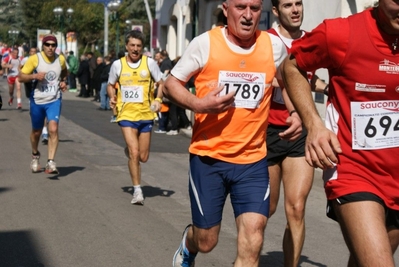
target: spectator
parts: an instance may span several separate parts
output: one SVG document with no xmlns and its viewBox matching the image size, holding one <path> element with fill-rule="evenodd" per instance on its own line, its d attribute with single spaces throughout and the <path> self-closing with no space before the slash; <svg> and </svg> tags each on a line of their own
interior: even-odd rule
<svg viewBox="0 0 399 267">
<path fill-rule="evenodd" d="M 94 94 L 94 89 L 92 83 L 92 81 L 95 69 L 97 66 L 96 59 L 94 56 L 93 52 L 88 52 L 86 55 L 87 60 L 89 65 L 89 70 L 90 74 L 87 86 L 88 90 L 88 94 L 89 96 L 93 96 Z"/>
<path fill-rule="evenodd" d="M 105 65 L 102 57 L 97 57 L 96 62 L 97 65 L 94 71 L 93 77 L 92 80 L 92 85 L 95 92 L 95 95 L 93 100 L 91 101 L 95 101 L 100 102 L 100 94 L 102 83 L 101 75 Z"/>
<path fill-rule="evenodd" d="M 69 67 L 69 73 L 68 77 L 69 89 L 71 92 L 75 92 L 77 90 L 76 81 L 77 74 L 79 66 L 79 64 L 78 60 L 74 54 L 74 52 L 73 51 L 69 51 L 69 55 L 67 58 L 67 63 Z"/>
<path fill-rule="evenodd" d="M 108 110 L 110 109 L 108 93 L 107 92 L 107 86 L 109 75 L 109 74 L 111 67 L 111 56 L 109 55 L 104 58 L 104 65 L 102 69 L 101 78 L 101 82 L 100 101 L 100 106 L 99 110 Z"/>
<path fill-rule="evenodd" d="M 89 64 L 85 55 L 81 55 L 80 60 L 80 62 L 78 70 L 77 75 L 81 88 L 80 93 L 79 91 L 78 97 L 89 98 L 88 85 L 90 78 L 90 73 Z"/>
</svg>

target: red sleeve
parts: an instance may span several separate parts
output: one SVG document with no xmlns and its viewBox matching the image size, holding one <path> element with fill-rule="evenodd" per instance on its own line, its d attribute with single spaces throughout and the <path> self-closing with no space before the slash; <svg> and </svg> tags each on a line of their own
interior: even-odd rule
<svg viewBox="0 0 399 267">
<path fill-rule="evenodd" d="M 8 64 L 9 58 L 11 56 L 7 56 L 3 58 L 2 57 L 2 62 L 6 63 L 7 64 Z"/>
<path fill-rule="evenodd" d="M 347 46 L 348 48 L 349 34 L 349 25 L 346 19 L 339 18 L 335 19 L 326 20 L 309 33 L 308 33 L 303 37 L 294 41 L 291 49 L 291 53 L 295 58 L 299 67 L 307 71 L 313 71 L 322 68 L 339 68 L 345 57 Z"/>
</svg>

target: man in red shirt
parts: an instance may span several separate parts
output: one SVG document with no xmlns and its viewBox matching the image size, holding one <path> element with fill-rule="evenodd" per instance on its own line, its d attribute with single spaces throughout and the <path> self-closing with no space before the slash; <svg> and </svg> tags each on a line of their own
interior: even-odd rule
<svg viewBox="0 0 399 267">
<path fill-rule="evenodd" d="M 399 169 L 396 162 L 399 157 L 399 86 L 399 49 L 398 45 L 399 33 L 399 2 L 391 0 L 378 0 L 378 6 L 346 18 L 326 20 L 311 32 L 292 44 L 291 54 L 285 61 L 282 68 L 284 80 L 289 94 L 308 131 L 306 146 L 306 160 L 311 166 L 322 168 L 328 202 L 327 215 L 338 221 L 350 252 L 350 256 L 348 266 L 375 266 L 394 267 L 393 255 L 399 244 Z M 325 127 L 319 116 L 310 93 L 310 87 L 304 72 L 319 68 L 328 68 L 330 78 L 329 101 L 326 112 Z"/>
</svg>

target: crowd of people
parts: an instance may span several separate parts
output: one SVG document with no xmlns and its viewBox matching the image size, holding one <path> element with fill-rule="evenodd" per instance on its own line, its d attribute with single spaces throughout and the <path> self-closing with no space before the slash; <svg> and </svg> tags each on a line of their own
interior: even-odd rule
<svg viewBox="0 0 399 267">
<path fill-rule="evenodd" d="M 349 17 L 326 20 L 309 33 L 301 29 L 304 16 L 303 0 L 272 0 L 272 11 L 279 23 L 275 28 L 263 32 L 258 29 L 263 4 L 262 0 L 225 0 L 222 7 L 227 22 L 194 38 L 181 57 L 171 60 L 166 50 L 161 50 L 153 55 L 144 53 L 144 34 L 136 29 L 125 35 L 125 51 L 118 55 L 96 56 L 91 52 L 82 54 L 79 61 L 71 50 L 66 57 L 56 54 L 57 40 L 53 34 L 44 36 L 41 51 L 32 48 L 25 59 L 18 48 L 10 49 L 3 43 L 1 66 L 9 86 L 8 105 L 13 105 L 16 90 L 17 109 L 21 109 L 21 83 L 25 84 L 25 92 L 30 101 L 31 124 L 32 172 L 40 172 L 38 142 L 43 131 L 48 132 L 48 159 L 44 172 L 58 174 L 55 159 L 58 143 L 58 126 L 61 109 L 61 91 L 77 89 L 77 96 L 99 102 L 99 110 L 112 110 L 111 122 L 119 124 L 125 142 L 129 173 L 133 186 L 131 203 L 143 205 L 145 198 L 141 188 L 141 164 L 149 161 L 151 133 L 177 135 L 180 127 L 191 129 L 191 121 L 187 118 L 186 109 L 194 112 L 192 139 L 189 149 L 189 191 L 192 220 L 184 230 L 181 242 L 173 257 L 173 267 L 193 267 L 198 254 L 212 251 L 217 246 L 226 197 L 230 196 L 237 228 L 237 253 L 233 266 L 258 266 L 266 225 L 277 209 L 282 183 L 284 195 L 284 209 L 287 221 L 282 243 L 285 266 L 298 266 L 305 239 L 305 212 L 307 198 L 312 187 L 314 168 L 322 168 L 327 198 L 327 216 L 338 222 L 350 253 L 348 266 L 395 266 L 393 256 L 399 244 L 399 171 L 395 164 L 399 153 L 398 129 L 399 111 L 397 68 L 391 66 L 399 61 L 398 47 L 399 29 L 399 2 L 390 0 L 379 0 L 376 6 Z M 311 95 L 312 91 L 326 94 L 328 98 L 325 122 L 320 118 Z M 321 68 L 329 69 L 329 83 L 324 82 L 314 73 Z M 359 66 L 367 66 L 367 72 L 358 72 Z M 152 130 L 157 119 L 158 129 Z M 195 94 L 188 90 L 195 87 Z"/>
</svg>

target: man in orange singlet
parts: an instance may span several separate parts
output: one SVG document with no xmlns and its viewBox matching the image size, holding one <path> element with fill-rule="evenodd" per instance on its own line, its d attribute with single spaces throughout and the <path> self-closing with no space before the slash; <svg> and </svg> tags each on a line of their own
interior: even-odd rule
<svg viewBox="0 0 399 267">
<path fill-rule="evenodd" d="M 278 76 L 277 69 L 287 53 L 285 47 L 279 38 L 257 30 L 262 10 L 262 0 L 228 0 L 223 3 L 223 11 L 227 19 L 227 27 L 217 27 L 197 37 L 192 41 L 166 81 L 164 92 L 169 99 L 179 105 L 195 111 L 195 120 L 190 148 L 190 165 L 189 188 L 192 216 L 192 223 L 185 229 L 181 243 L 173 258 L 173 266 L 194 266 L 197 252 L 208 253 L 216 246 L 221 226 L 223 207 L 228 194 L 230 195 L 238 231 L 237 244 L 237 253 L 234 263 L 234 267 L 251 266 L 258 266 L 265 228 L 269 215 L 270 192 L 266 156 L 266 144 L 265 140 L 273 77 Z M 290 127 L 279 136 L 292 140 L 301 134 L 301 122 L 297 113 L 286 120 Z M 196 76 L 195 83 L 196 95 L 191 94 L 184 86 L 192 76 Z M 293 108 L 292 105 L 287 104 L 287 108 Z"/>
</svg>

